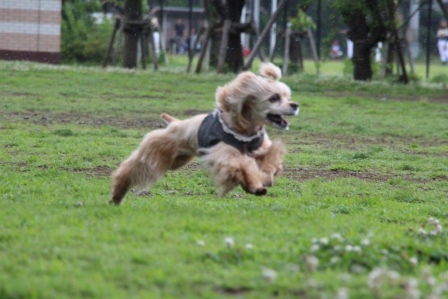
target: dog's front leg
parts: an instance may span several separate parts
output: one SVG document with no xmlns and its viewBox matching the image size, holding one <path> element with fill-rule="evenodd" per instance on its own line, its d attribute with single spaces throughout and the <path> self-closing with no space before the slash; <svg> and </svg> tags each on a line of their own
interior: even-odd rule
<svg viewBox="0 0 448 299">
<path fill-rule="evenodd" d="M 255 160 L 261 171 L 263 175 L 263 186 L 272 186 L 274 182 L 276 176 L 281 173 L 282 169 L 282 158 L 284 153 L 286 152 L 284 146 L 280 140 L 274 140 L 269 146 L 261 150 L 254 155 Z"/>
<path fill-rule="evenodd" d="M 215 183 L 220 189 L 220 195 L 223 196 L 239 184 L 246 192 L 257 195 L 263 195 L 267 193 L 267 189 L 263 185 L 263 175 L 254 159 L 241 153 L 233 147 L 227 145 L 221 144 L 210 150 L 208 154 L 202 158 L 211 168 L 211 172 L 214 178 Z"/>
</svg>

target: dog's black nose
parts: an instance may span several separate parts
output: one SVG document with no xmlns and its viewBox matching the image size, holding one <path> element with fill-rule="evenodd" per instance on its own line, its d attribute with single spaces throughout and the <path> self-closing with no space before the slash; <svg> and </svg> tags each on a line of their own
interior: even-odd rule
<svg viewBox="0 0 448 299">
<path fill-rule="evenodd" d="M 290 105 L 292 109 L 297 110 L 299 106 L 299 105 L 295 103 L 291 103 Z"/>
</svg>

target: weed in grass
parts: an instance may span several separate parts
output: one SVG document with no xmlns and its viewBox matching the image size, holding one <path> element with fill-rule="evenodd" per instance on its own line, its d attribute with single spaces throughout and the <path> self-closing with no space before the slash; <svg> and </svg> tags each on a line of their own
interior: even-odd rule
<svg viewBox="0 0 448 299">
<path fill-rule="evenodd" d="M 59 130 L 55 130 L 54 133 L 56 135 L 65 137 L 74 136 L 75 134 L 72 130 L 68 129 L 57 129 Z"/>
<path fill-rule="evenodd" d="M 367 153 L 356 153 L 353 155 L 353 159 L 367 159 L 369 158 L 369 154 Z"/>
</svg>

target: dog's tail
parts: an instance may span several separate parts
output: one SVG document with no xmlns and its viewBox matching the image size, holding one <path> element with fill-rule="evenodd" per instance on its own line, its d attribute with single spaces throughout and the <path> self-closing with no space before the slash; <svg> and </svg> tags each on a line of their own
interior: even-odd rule
<svg viewBox="0 0 448 299">
<path fill-rule="evenodd" d="M 174 121 L 179 121 L 178 119 L 173 117 L 166 113 L 162 113 L 160 117 L 167 123 L 165 124 L 168 124 Z"/>
<path fill-rule="evenodd" d="M 277 80 L 281 78 L 282 76 L 280 68 L 271 63 L 263 63 L 260 67 L 260 75 L 264 77 L 266 77 L 273 80 Z"/>
</svg>

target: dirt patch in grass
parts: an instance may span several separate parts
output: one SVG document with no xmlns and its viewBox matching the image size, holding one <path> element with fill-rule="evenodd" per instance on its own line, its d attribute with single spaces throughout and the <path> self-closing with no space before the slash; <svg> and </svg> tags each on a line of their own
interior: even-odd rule
<svg viewBox="0 0 448 299">
<path fill-rule="evenodd" d="M 96 166 L 98 167 L 90 168 L 62 168 L 66 171 L 77 173 L 85 173 L 90 177 L 110 177 L 113 171 L 114 170 L 109 167 L 105 166 Z"/>
<path fill-rule="evenodd" d="M 399 148 L 404 145 L 408 146 L 412 144 L 425 147 L 448 145 L 448 140 L 444 139 L 426 138 L 407 136 L 373 136 L 351 135 L 324 133 L 306 133 L 295 131 L 287 132 L 288 136 L 279 136 L 286 144 L 295 145 L 320 145 L 321 147 L 336 148 L 342 148 L 352 150 L 358 150 L 367 146 L 383 146 L 389 148 Z"/>
<path fill-rule="evenodd" d="M 144 128 L 148 130 L 165 127 L 164 123 L 160 118 L 135 116 L 131 117 L 113 117 L 107 116 L 103 117 L 87 113 L 72 112 L 68 113 L 40 112 L 17 112 L 1 113 L 0 111 L 0 116 L 12 119 L 20 119 L 31 122 L 31 123 L 44 126 L 54 124 L 75 124 L 79 125 L 108 126 L 124 129 L 133 128 L 139 129 L 140 128 Z"/>
<path fill-rule="evenodd" d="M 206 110 L 189 109 L 184 111 L 183 110 L 183 115 L 191 117 L 192 116 L 198 115 L 201 114 L 207 114 L 211 112 L 212 111 Z"/>
<path fill-rule="evenodd" d="M 384 95 L 378 94 L 380 95 L 370 93 L 360 92 L 327 92 L 324 96 L 341 98 L 342 97 L 349 97 L 366 98 L 378 100 L 383 101 L 392 101 L 415 102 L 441 103 L 448 104 L 448 98 L 443 95 L 434 95 L 428 96 L 418 95 L 414 96 L 410 95 L 401 96 L 397 95 Z"/>
<path fill-rule="evenodd" d="M 1 93 L 0 94 L 2 96 L 8 96 L 17 97 L 30 96 L 34 96 L 34 94 L 25 92 L 3 92 Z"/>
<path fill-rule="evenodd" d="M 103 95 L 102 98 L 111 99 L 139 99 L 158 100 L 165 99 L 168 97 L 161 95 L 156 96 L 144 95 Z"/>
<path fill-rule="evenodd" d="M 327 181 L 334 180 L 342 178 L 354 178 L 367 181 L 374 182 L 386 182 L 392 179 L 400 179 L 413 182 L 420 183 L 427 183 L 432 181 L 436 181 L 439 179 L 425 179 L 412 177 L 405 175 L 394 175 L 366 172 L 343 171 L 339 170 L 327 170 L 311 168 L 290 168 L 286 167 L 283 171 L 282 176 L 286 177 L 290 179 L 301 181 L 305 181 L 310 180 L 321 178 Z"/>
<path fill-rule="evenodd" d="M 219 287 L 215 289 L 215 291 L 222 294 L 227 295 L 239 296 L 251 291 L 251 289 L 246 287 Z"/>
<path fill-rule="evenodd" d="M 353 178 L 373 182 L 386 182 L 392 179 L 399 179 L 419 183 L 428 183 L 432 181 L 438 181 L 444 179 L 442 178 L 425 179 L 413 177 L 406 175 L 393 175 L 368 172 L 360 172 L 336 170 L 328 170 L 312 168 L 298 168 L 286 167 L 283 171 L 282 176 L 293 180 L 302 181 L 312 180 L 320 178 L 327 181 L 343 178 Z M 77 173 L 84 173 L 89 177 L 110 177 L 115 169 L 105 166 L 98 166 L 93 168 L 62 168 L 67 171 Z M 205 168 L 198 162 L 193 162 L 177 171 L 188 173 L 200 170 Z"/>
</svg>

